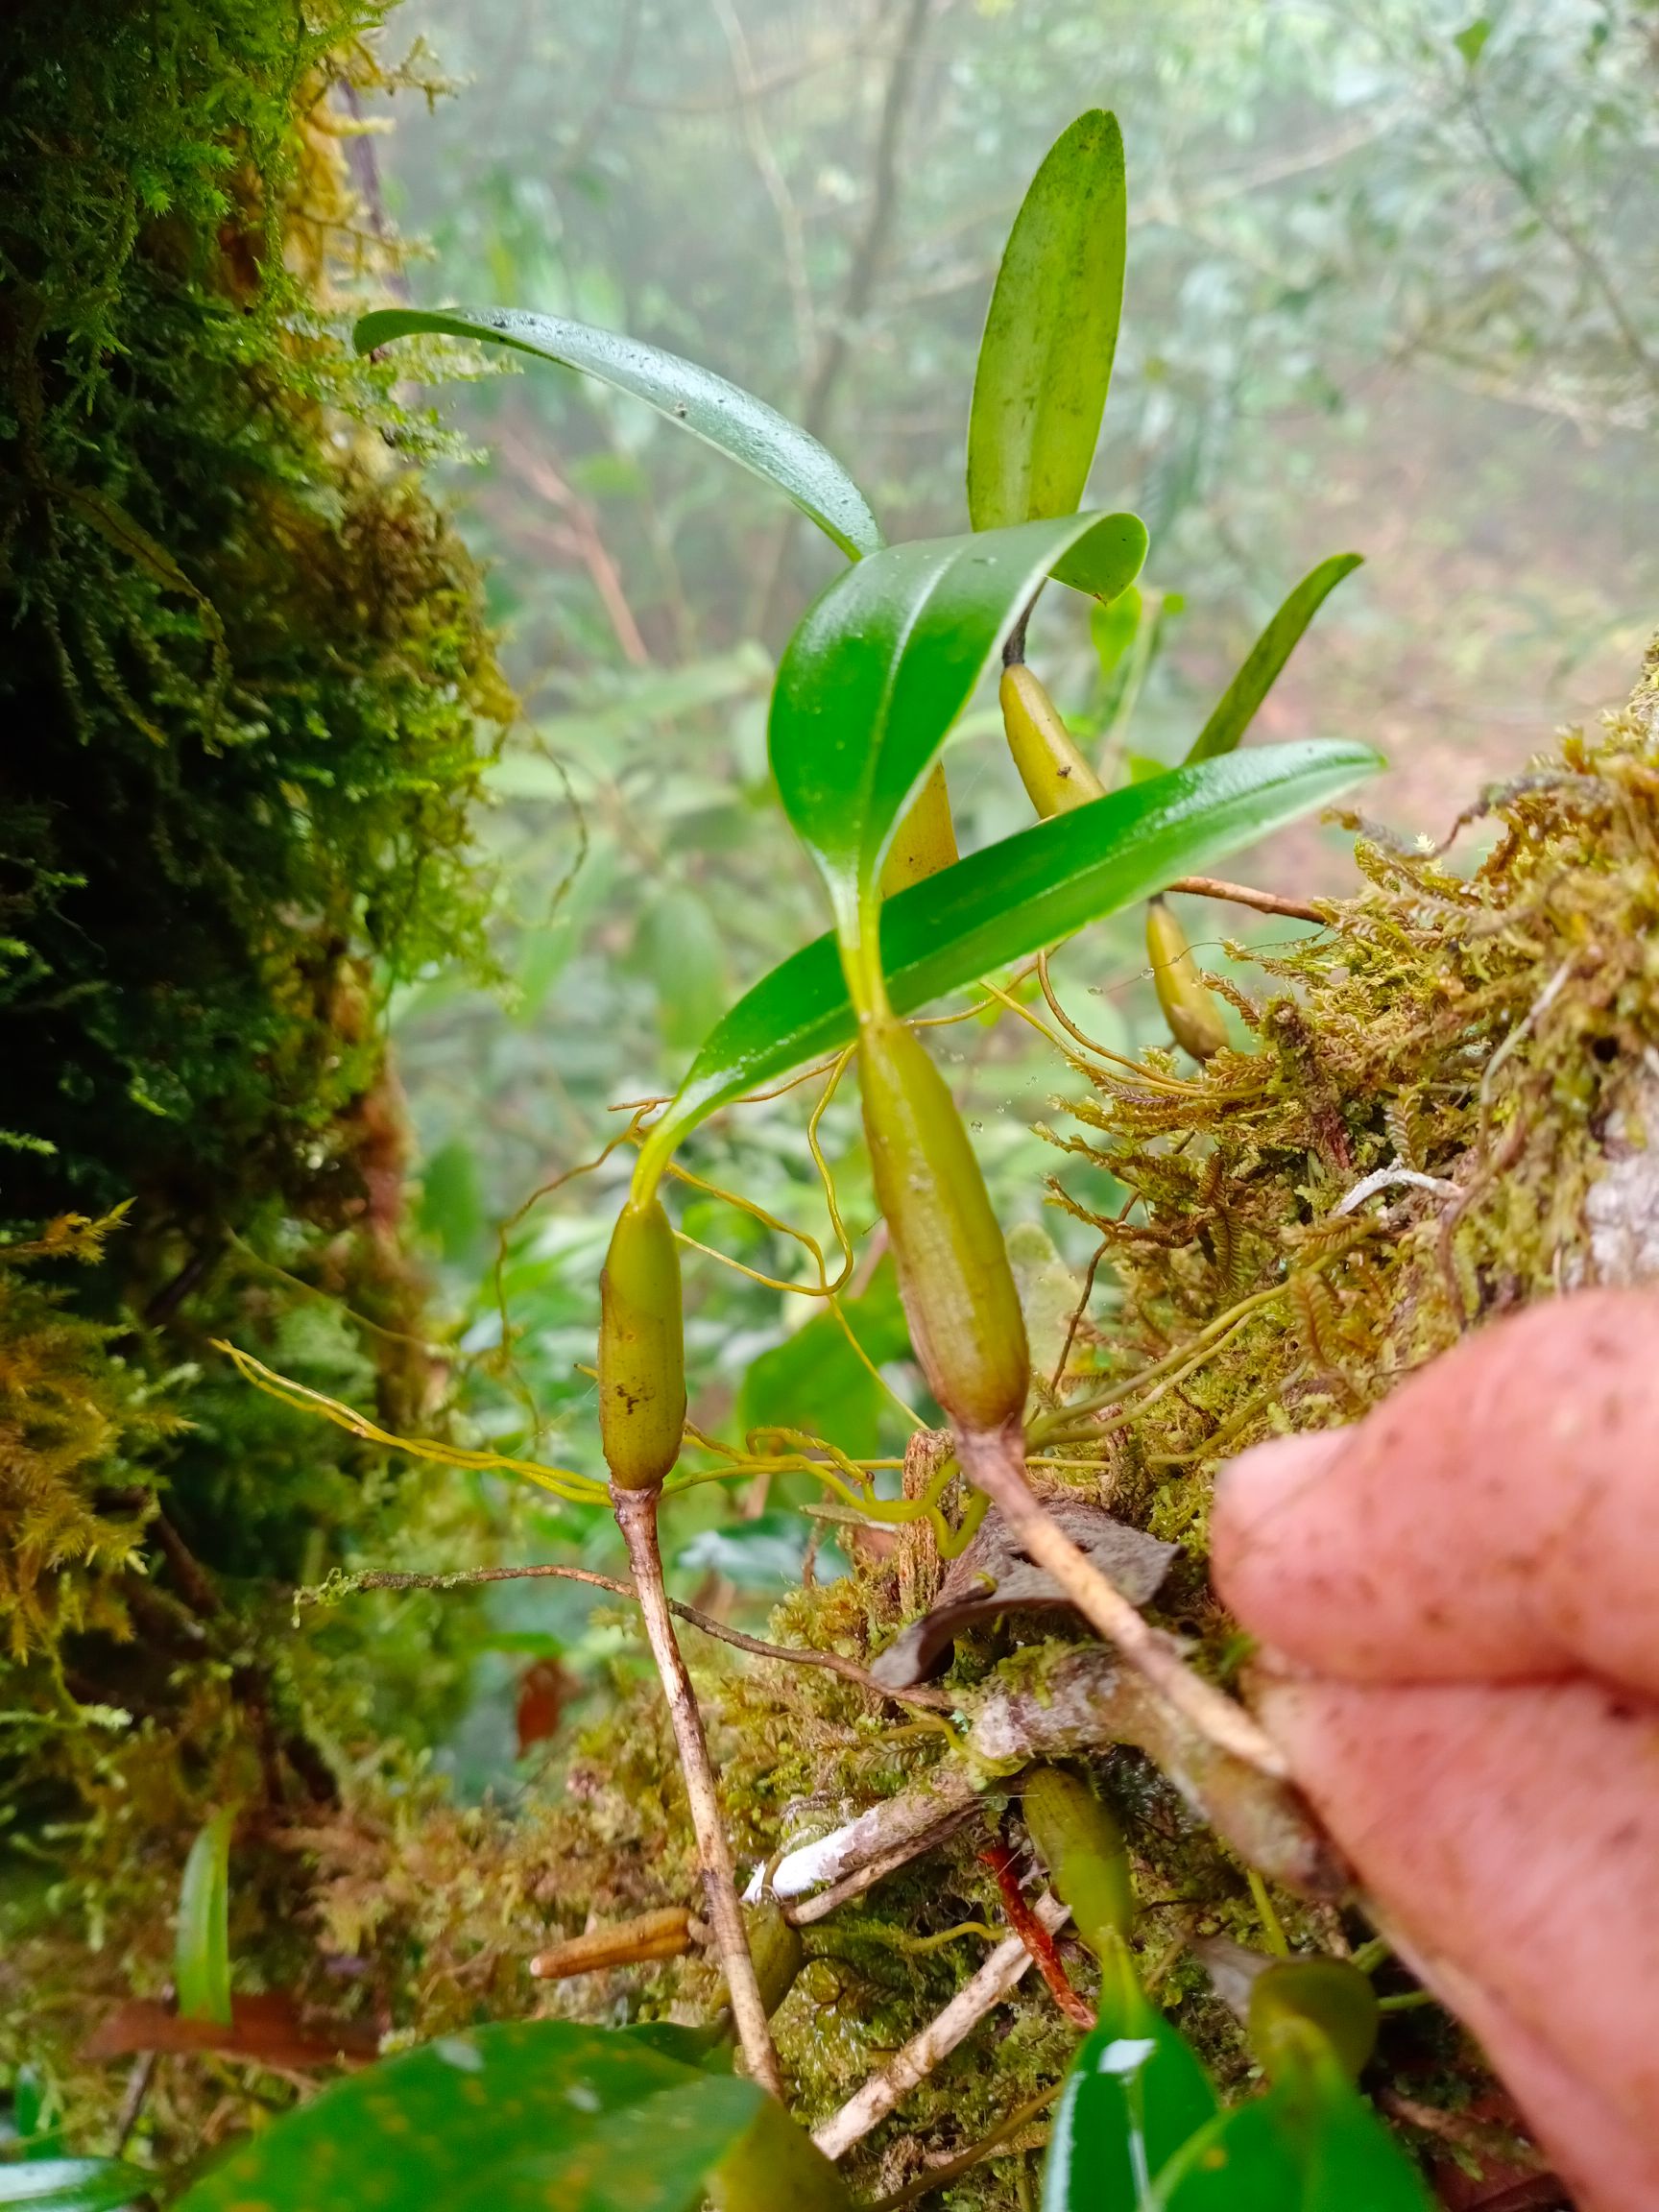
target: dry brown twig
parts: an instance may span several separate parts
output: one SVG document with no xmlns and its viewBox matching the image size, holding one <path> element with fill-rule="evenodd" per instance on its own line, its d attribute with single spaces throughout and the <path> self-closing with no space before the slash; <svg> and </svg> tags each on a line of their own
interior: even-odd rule
<svg viewBox="0 0 1659 2212">
<path fill-rule="evenodd" d="M 868 1671 L 838 1653 L 780 1646 L 745 1633 L 683 1601 L 667 1599 L 670 1612 L 707 1635 L 756 1656 L 826 1670 L 886 1700 L 939 1711 L 950 1711 L 953 1701 L 946 1694 L 921 1686 L 897 1691 L 886 1686 Z M 636 1602 L 638 1595 L 633 1583 L 589 1570 L 561 1565 L 541 1563 L 523 1566 L 464 1570 L 434 1574 L 396 1571 L 372 1571 L 351 1575 L 336 1588 L 341 1595 L 370 1589 L 451 1589 L 517 1579 L 554 1578 L 572 1580 Z M 320 1590 L 301 1590 L 296 1594 L 296 1603 L 319 1603 L 328 1586 Z"/>
<path fill-rule="evenodd" d="M 1066 1758 L 1118 1743 L 1136 1745 L 1152 1760 L 1198 1815 L 1268 1878 L 1308 1898 L 1343 1895 L 1347 1876 L 1295 1793 L 1238 1760 L 1190 1724 L 1155 1688 L 1098 1646 L 1083 1644 L 1047 1668 L 1040 1683 L 997 1687 L 968 1704 L 964 1757 L 948 1757 L 922 1781 L 874 1806 L 834 1832 L 784 1854 L 771 1869 L 769 1886 L 796 1925 L 813 1921 L 954 1833 L 975 1813 L 985 1770 L 1008 1773 L 1030 1762 Z"/>
<path fill-rule="evenodd" d="M 1239 904 L 1262 913 L 1306 921 L 1323 926 L 1331 923 L 1332 915 L 1318 906 L 1228 880 L 1199 876 L 1190 876 L 1175 880 L 1167 887 L 1174 892 Z"/>
<path fill-rule="evenodd" d="M 613 1506 L 628 1553 L 643 1623 L 668 1707 L 702 1871 L 706 1909 L 725 1972 L 733 2023 L 750 2075 L 781 2102 L 783 2085 L 765 2006 L 757 1978 L 737 1893 L 735 1872 L 700 1711 L 673 1629 L 672 1617 L 664 1587 L 658 1538 L 656 1491 L 612 1485 Z"/>
<path fill-rule="evenodd" d="M 667 1960 L 685 1955 L 696 1945 L 698 1924 L 685 1908 L 671 1907 L 599 1928 L 564 1941 L 531 1959 L 529 1972 L 539 1980 L 564 1980 L 623 1966 Z"/>
<path fill-rule="evenodd" d="M 1008 1995 L 1033 1962 L 1024 1941 L 1016 1934 L 998 1946 L 947 2007 L 860 2087 L 841 2108 L 813 2132 L 813 2141 L 828 2158 L 838 2159 L 873 2128 L 965 2039 L 978 2022 Z M 1066 1923 L 1070 1911 L 1050 1893 L 1038 1900 L 1033 1910 L 1036 1920 L 1049 1935 Z"/>
<path fill-rule="evenodd" d="M 1274 1780 L 1286 1781 L 1289 1771 L 1281 1752 L 1247 1711 L 1188 1667 L 1173 1640 L 1151 1625 L 1059 1528 L 1029 1487 L 1025 1477 L 1023 1432 L 1013 1424 L 999 1431 L 959 1434 L 958 1455 L 964 1473 L 1001 1511 L 1032 1559 L 1053 1576 L 1086 1621 L 1166 1698 L 1185 1719 L 1217 1746 Z"/>
</svg>

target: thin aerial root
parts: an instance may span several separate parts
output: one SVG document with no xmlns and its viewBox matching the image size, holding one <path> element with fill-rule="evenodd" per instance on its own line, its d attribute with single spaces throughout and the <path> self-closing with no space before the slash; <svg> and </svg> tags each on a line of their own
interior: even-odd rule
<svg viewBox="0 0 1659 2212">
<path fill-rule="evenodd" d="M 468 1472 L 500 1472 L 519 1475 L 571 1503 L 602 1502 L 609 1494 L 607 1485 L 595 1478 L 503 1455 L 395 1434 L 383 1429 L 357 1410 L 277 1373 L 226 1339 L 211 1339 L 212 1346 L 229 1358 L 242 1378 L 267 1395 L 301 1411 L 319 1414 L 361 1439 L 427 1462 Z"/>
</svg>

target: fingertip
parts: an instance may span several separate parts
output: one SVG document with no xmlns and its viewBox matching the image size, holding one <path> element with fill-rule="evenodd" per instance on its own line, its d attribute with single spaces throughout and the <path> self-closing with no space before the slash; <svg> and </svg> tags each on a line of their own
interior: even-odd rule
<svg viewBox="0 0 1659 2212">
<path fill-rule="evenodd" d="M 1283 1436 L 1254 1447 L 1222 1467 L 1215 1478 L 1211 1521 L 1212 1558 L 1218 1575 L 1245 1555 L 1285 1516 L 1293 1514 L 1299 1502 L 1323 1481 L 1339 1457 L 1349 1438 L 1345 1431 L 1327 1431 Z"/>
</svg>

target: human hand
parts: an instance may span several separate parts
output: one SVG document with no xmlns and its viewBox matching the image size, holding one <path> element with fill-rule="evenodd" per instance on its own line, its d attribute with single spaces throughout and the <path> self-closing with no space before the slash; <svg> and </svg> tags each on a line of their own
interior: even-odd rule
<svg viewBox="0 0 1659 2212">
<path fill-rule="evenodd" d="M 1456 1347 L 1353 1430 L 1281 1439 L 1243 1455 L 1219 1482 L 1212 1525 L 1213 1571 L 1223 1601 L 1262 1646 L 1260 1715 L 1410 1965 L 1478 2036 L 1586 2212 L 1654 2212 L 1659 2205 L 1659 1296 L 1597 1290 L 1548 1303 Z"/>
</svg>

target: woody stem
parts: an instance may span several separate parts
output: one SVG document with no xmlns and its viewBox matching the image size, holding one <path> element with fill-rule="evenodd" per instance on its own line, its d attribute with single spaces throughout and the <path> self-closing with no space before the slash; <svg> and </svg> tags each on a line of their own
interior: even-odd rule
<svg viewBox="0 0 1659 2212">
<path fill-rule="evenodd" d="M 698 1849 L 708 1915 L 724 1970 L 738 2039 L 750 2076 L 781 2101 L 783 2092 L 780 2068 L 748 1944 L 732 1859 L 699 1707 L 674 1634 L 663 1580 L 657 1527 L 658 1492 L 613 1487 L 612 1495 L 648 1639 L 667 1702 Z"/>
<path fill-rule="evenodd" d="M 1204 1738 L 1273 1779 L 1286 1778 L 1285 1759 L 1249 1713 L 1188 1667 L 1171 1639 L 1147 1623 L 1055 1524 L 1028 1486 L 1024 1471 L 1022 1429 L 1015 1422 L 994 1432 L 958 1431 L 958 1459 L 965 1475 L 998 1506 L 1030 1558 L 1053 1576 L 1084 1618 L 1132 1667 L 1152 1683 Z"/>
</svg>

